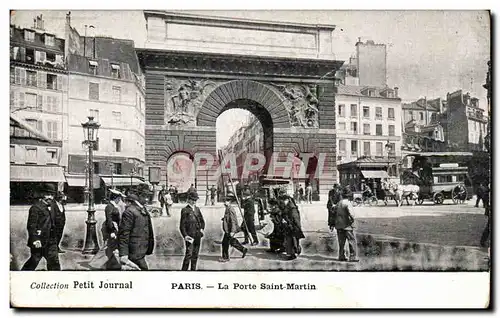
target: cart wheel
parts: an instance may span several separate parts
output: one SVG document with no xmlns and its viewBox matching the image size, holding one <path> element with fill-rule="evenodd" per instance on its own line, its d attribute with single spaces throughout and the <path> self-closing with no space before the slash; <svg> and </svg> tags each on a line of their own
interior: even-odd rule
<svg viewBox="0 0 500 318">
<path fill-rule="evenodd" d="M 378 199 L 374 196 L 372 196 L 369 200 L 369 204 L 370 206 L 374 206 L 378 205 Z"/>
<path fill-rule="evenodd" d="M 358 206 L 362 204 L 363 202 L 361 198 L 355 198 L 353 202 L 353 206 Z"/>
<path fill-rule="evenodd" d="M 441 193 L 436 193 L 434 196 L 434 200 L 435 204 L 443 204 L 444 200 L 444 195 Z"/>
</svg>

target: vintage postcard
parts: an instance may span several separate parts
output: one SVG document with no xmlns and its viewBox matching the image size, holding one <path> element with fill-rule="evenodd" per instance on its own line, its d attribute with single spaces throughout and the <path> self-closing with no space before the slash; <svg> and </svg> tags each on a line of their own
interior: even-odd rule
<svg viewBox="0 0 500 318">
<path fill-rule="evenodd" d="M 490 303 L 491 171 L 491 20 L 490 11 L 277 11 L 169 11 L 156 9 L 123 11 L 57 10 L 11 10 L 10 15 L 10 297 L 11 307 L 224 308 L 488 308 Z"/>
</svg>

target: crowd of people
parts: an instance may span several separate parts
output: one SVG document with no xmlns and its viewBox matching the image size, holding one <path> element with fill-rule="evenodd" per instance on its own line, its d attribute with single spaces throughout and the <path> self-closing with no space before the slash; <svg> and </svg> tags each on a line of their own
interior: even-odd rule
<svg viewBox="0 0 500 318">
<path fill-rule="evenodd" d="M 287 194 L 286 189 L 280 189 L 275 196 L 268 198 L 266 208 L 258 213 L 259 223 L 255 222 L 256 206 L 260 211 L 264 209 L 261 201 L 256 205 L 256 199 L 249 190 L 245 189 L 241 194 L 240 200 L 230 191 L 223 199 L 225 209 L 221 225 L 223 233 L 220 262 L 229 262 L 229 246 L 238 250 L 243 258 L 249 253 L 249 247 L 259 245 L 258 231 L 270 242 L 267 252 L 280 255 L 283 260 L 294 260 L 301 254 L 300 240 L 305 238 L 302 228 L 299 207 L 293 197 Z M 105 246 L 100 252 L 104 261 L 100 268 L 110 270 L 145 270 L 149 268 L 145 257 L 152 254 L 155 244 L 155 240 L 151 218 L 147 208 L 149 194 L 145 192 L 130 192 L 126 195 L 112 188 L 109 192 L 109 202 L 105 208 L 105 219 L 101 228 Z M 64 193 L 60 192 L 51 184 L 45 184 L 39 188 L 39 198 L 30 209 L 27 224 L 28 240 L 31 256 L 22 267 L 22 270 L 35 270 L 42 258 L 46 258 L 47 270 L 60 270 L 59 254 L 64 252 L 60 247 L 65 224 Z M 338 261 L 359 262 L 355 232 L 356 222 L 353 205 L 351 204 L 352 192 L 349 187 L 342 187 L 336 184 L 329 192 L 327 205 L 329 229 L 337 234 L 339 252 Z M 185 245 L 185 253 L 181 270 L 196 270 L 205 229 L 205 221 L 201 210 L 197 203 L 199 196 L 193 185 L 187 192 L 186 205 L 181 211 L 179 229 Z M 480 244 L 485 247 L 490 236 L 490 206 L 489 189 L 483 185 L 478 190 L 477 207 L 482 199 L 488 221 L 483 233 Z M 169 209 L 174 201 L 171 196 L 171 191 L 164 186 L 159 195 L 159 200 L 169 216 Z M 243 223 L 239 224 L 234 202 L 241 213 Z M 241 242 L 235 237 L 237 233 L 243 233 L 244 240 Z"/>
</svg>

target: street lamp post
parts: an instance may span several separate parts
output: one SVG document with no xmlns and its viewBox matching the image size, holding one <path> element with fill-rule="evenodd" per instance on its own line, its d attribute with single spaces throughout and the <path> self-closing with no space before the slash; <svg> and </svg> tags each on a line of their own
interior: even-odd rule
<svg viewBox="0 0 500 318">
<path fill-rule="evenodd" d="M 85 254 L 96 254 L 99 249 L 99 244 L 97 238 L 95 213 L 94 200 L 94 196 L 93 177 L 94 173 L 93 154 L 93 148 L 96 141 L 100 124 L 94 120 L 94 116 L 89 116 L 87 122 L 81 124 L 83 128 L 85 141 L 88 148 L 88 178 L 89 194 L 88 207 L 87 211 L 88 215 L 86 222 L 86 236 L 84 246 L 82 253 Z"/>
<path fill-rule="evenodd" d="M 130 171 L 130 186 L 132 190 L 133 184 L 133 177 L 136 173 L 138 171 L 136 171 L 138 167 L 137 168 L 137 164 L 134 159 L 130 158 L 129 157 L 128 161 L 132 166 L 133 164 L 133 166 Z"/>
<path fill-rule="evenodd" d="M 387 140 L 387 143 L 385 145 L 385 149 L 387 153 L 387 172 L 389 175 L 390 159 L 390 151 L 391 149 L 390 140 Z"/>
</svg>

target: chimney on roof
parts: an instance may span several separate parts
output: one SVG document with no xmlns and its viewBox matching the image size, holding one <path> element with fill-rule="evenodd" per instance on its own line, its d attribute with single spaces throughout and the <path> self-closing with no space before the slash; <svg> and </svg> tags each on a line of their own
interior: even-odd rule
<svg viewBox="0 0 500 318">
<path fill-rule="evenodd" d="M 44 31 L 44 24 L 43 15 L 38 15 L 40 16 L 36 16 L 36 18 L 34 20 L 34 28 L 38 30 Z"/>
<path fill-rule="evenodd" d="M 67 15 L 66 13 L 66 22 L 68 26 L 71 26 L 71 11 L 68 11 Z"/>
<path fill-rule="evenodd" d="M 394 87 L 395 96 L 396 98 L 400 97 L 398 96 L 398 92 L 399 88 L 398 87 Z"/>
</svg>

